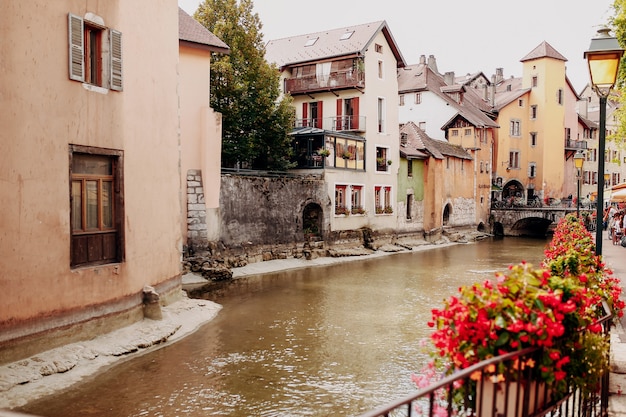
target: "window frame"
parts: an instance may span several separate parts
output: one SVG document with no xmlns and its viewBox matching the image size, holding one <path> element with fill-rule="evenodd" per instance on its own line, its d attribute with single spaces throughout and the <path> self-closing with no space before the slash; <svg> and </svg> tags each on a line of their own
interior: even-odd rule
<svg viewBox="0 0 626 417">
<path fill-rule="evenodd" d="M 123 91 L 123 77 L 122 32 L 106 27 L 102 18 L 88 13 L 89 19 L 68 12 L 68 14 L 69 79 L 81 82 L 87 85 L 107 90 Z"/>
<path fill-rule="evenodd" d="M 124 232 L 123 175 L 124 155 L 122 150 L 98 148 L 79 145 L 69 145 L 69 198 L 70 268 L 77 268 L 122 263 L 125 257 Z M 77 155 L 96 158 L 106 158 L 111 161 L 111 174 L 74 172 L 74 157 Z M 87 197 L 85 183 L 97 181 L 97 227 L 91 228 L 87 227 Z M 99 186 L 105 182 L 111 183 L 110 195 L 111 226 L 103 225 L 104 190 Z M 79 181 L 81 185 L 80 202 L 80 228 L 75 228 L 75 221 L 76 195 L 74 185 Z"/>
</svg>

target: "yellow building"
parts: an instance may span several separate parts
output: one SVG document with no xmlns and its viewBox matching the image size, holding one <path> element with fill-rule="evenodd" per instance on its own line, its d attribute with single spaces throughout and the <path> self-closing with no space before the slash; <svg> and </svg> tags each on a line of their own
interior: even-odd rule
<svg viewBox="0 0 626 417">
<path fill-rule="evenodd" d="M 566 76 L 565 65 L 566 59 L 546 42 L 543 42 L 522 59 L 523 67 L 523 77 L 504 79 L 500 69 L 496 81 L 495 108 L 497 112 L 497 121 L 501 128 L 497 131 L 496 156 L 493 167 L 495 184 L 502 187 L 502 199 L 518 198 L 530 202 L 536 198 L 545 201 L 552 199 L 566 199 L 571 193 L 573 185 L 565 183 L 566 164 L 573 165 L 573 155 L 583 144 L 577 142 L 578 120 L 576 114 L 576 106 L 577 96 Z"/>
</svg>

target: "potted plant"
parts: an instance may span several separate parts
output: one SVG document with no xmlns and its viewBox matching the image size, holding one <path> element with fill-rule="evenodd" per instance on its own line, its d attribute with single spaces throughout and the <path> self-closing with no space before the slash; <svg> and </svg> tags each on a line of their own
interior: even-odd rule
<svg viewBox="0 0 626 417">
<path fill-rule="evenodd" d="M 506 272 L 496 273 L 495 279 L 460 288 L 458 294 L 445 301 L 443 308 L 433 310 L 432 321 L 428 324 L 435 329 L 431 336 L 433 361 L 429 366 L 448 374 L 496 356 L 530 347 L 542 347 L 538 361 L 523 364 L 531 368 L 533 380 L 550 386 L 553 400 L 564 396 L 570 387 L 576 387 L 587 393 L 594 391 L 608 367 L 609 342 L 598 319 L 605 313 L 601 307 L 603 299 L 607 301 L 617 318 L 623 315 L 624 303 L 620 299 L 621 287 L 610 271 L 605 268 L 599 257 L 595 255 L 592 237 L 577 218 L 571 215 L 560 222 L 546 251 L 546 258 L 539 269 L 524 262 L 510 266 Z M 492 370 L 492 377 L 498 382 L 506 370 L 497 368 Z M 475 383 L 464 388 L 470 391 L 477 388 Z"/>
<path fill-rule="evenodd" d="M 330 151 L 327 149 L 323 148 L 319 150 L 318 149 L 318 154 L 323 157 L 328 157 L 330 155 Z"/>
<path fill-rule="evenodd" d="M 344 206 L 335 206 L 335 215 L 346 215 L 346 216 L 350 214 L 350 211 Z"/>
<path fill-rule="evenodd" d="M 351 214 L 365 214 L 365 209 L 361 206 L 352 206 L 351 210 Z"/>
<path fill-rule="evenodd" d="M 348 151 L 344 151 L 342 155 L 342 158 L 345 159 L 352 159 L 352 154 Z"/>
<path fill-rule="evenodd" d="M 385 164 L 386 159 L 382 157 L 377 157 L 376 160 L 377 165 L 380 166 L 384 166 Z"/>
</svg>

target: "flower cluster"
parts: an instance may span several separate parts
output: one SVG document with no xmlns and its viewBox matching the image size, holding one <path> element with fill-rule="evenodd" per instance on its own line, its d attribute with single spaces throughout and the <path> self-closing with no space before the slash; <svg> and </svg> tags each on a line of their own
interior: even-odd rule
<svg viewBox="0 0 626 417">
<path fill-rule="evenodd" d="M 603 316 L 602 301 L 606 300 L 617 316 L 621 317 L 624 309 L 619 282 L 594 253 L 593 239 L 576 217 L 568 216 L 556 228 L 554 237 L 545 252 L 546 257 L 539 269 L 524 262 L 509 267 L 508 271 L 497 273 L 494 279 L 459 289 L 459 293 L 445 301 L 443 308 L 433 310 L 430 326 L 434 328 L 431 338 L 434 348 L 434 366 L 449 373 L 466 368 L 483 360 L 529 347 L 542 347 L 541 356 L 537 363 L 527 364 L 534 368 L 534 375 L 552 386 L 558 392 L 563 392 L 572 384 L 585 390 L 594 388 L 608 365 L 608 343 L 598 319 Z"/>
</svg>

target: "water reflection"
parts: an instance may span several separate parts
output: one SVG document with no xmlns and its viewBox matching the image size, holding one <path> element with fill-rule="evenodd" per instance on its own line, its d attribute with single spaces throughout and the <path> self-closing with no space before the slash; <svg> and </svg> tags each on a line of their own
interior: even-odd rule
<svg viewBox="0 0 626 417">
<path fill-rule="evenodd" d="M 489 241 L 323 267 L 239 279 L 210 293 L 205 297 L 224 305 L 217 318 L 194 334 L 173 345 L 128 361 L 93 379 L 64 393 L 30 405 L 23 410 L 44 416 L 302 416 L 355 415 L 415 391 L 409 376 L 419 369 L 425 358 L 419 341 L 429 334 L 430 309 L 437 307 L 460 286 L 492 277 L 494 271 L 503 270 L 511 263 L 525 260 L 538 265 L 546 240 L 509 239 Z"/>
</svg>

